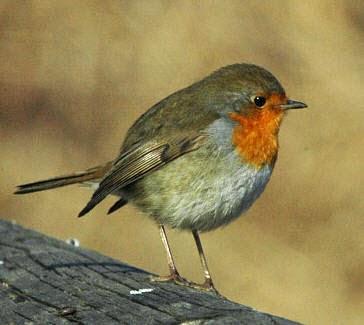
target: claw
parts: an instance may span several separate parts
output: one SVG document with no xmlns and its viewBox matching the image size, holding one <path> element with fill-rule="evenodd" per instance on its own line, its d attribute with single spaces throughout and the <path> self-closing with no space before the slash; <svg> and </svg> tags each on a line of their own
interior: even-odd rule
<svg viewBox="0 0 364 325">
<path fill-rule="evenodd" d="M 152 282 L 174 282 L 177 284 L 187 286 L 189 286 L 193 283 L 180 276 L 178 272 L 174 272 L 169 275 L 165 276 L 151 276 L 150 278 Z"/>
<path fill-rule="evenodd" d="M 200 285 L 198 285 L 200 289 L 210 292 L 212 292 L 219 296 L 222 296 L 217 290 L 214 285 L 211 279 L 212 278 L 206 278 L 204 283 Z"/>
<path fill-rule="evenodd" d="M 170 275 L 164 276 L 150 276 L 150 280 L 153 282 L 173 282 L 179 285 L 180 285 L 192 288 L 203 291 L 211 292 L 219 296 L 222 296 L 217 290 L 214 285 L 211 279 L 206 279 L 204 283 L 202 284 L 195 283 L 184 278 L 177 273 L 171 273 Z"/>
</svg>

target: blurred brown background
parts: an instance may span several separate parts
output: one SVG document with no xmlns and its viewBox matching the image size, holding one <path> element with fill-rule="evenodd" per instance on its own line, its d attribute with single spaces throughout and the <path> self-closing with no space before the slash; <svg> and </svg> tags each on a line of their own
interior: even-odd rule
<svg viewBox="0 0 364 325">
<path fill-rule="evenodd" d="M 82 220 L 75 217 L 90 197 L 89 189 L 71 187 L 25 196 L 12 196 L 15 185 L 90 167 L 115 157 L 126 130 L 138 116 L 154 103 L 174 91 L 203 77 L 218 67 L 237 62 L 253 62 L 269 69 L 280 79 L 290 97 L 307 102 L 310 109 L 290 113 L 284 122 L 280 134 L 281 152 L 271 182 L 263 195 L 247 214 L 226 228 L 202 235 L 210 266 L 218 288 L 229 298 L 265 311 L 312 324 L 362 324 L 364 315 L 364 259 L 363 142 L 364 94 L 363 90 L 364 8 L 362 1 L 227 1 L 10 1 L 0 0 L 0 178 L 0 216 L 61 239 L 77 237 L 82 245 L 156 273 L 167 273 L 165 257 L 155 224 L 130 206 L 111 216 L 106 216 L 106 210 L 115 199 L 107 199 Z M 196 280 L 203 279 L 191 234 L 169 231 L 181 274 Z"/>
</svg>

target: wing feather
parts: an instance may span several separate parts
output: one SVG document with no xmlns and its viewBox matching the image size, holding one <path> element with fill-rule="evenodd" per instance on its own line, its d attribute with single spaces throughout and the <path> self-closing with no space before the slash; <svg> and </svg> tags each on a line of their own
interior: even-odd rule
<svg viewBox="0 0 364 325">
<path fill-rule="evenodd" d="M 79 213 L 79 217 L 83 216 L 92 209 L 108 195 L 142 178 L 151 172 L 162 167 L 171 161 L 187 153 L 197 149 L 203 144 L 205 137 L 204 135 L 193 133 L 195 134 L 181 135 L 175 136 L 167 141 L 162 139 L 150 141 L 143 144 L 136 144 L 129 150 L 121 154 L 114 162 L 110 170 L 101 181 L 98 188 L 94 193 L 90 200 L 83 210 Z"/>
</svg>

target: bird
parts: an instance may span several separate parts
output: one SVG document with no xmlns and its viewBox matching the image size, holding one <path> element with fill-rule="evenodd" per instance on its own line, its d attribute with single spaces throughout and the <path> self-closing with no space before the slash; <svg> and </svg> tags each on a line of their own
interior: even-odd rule
<svg viewBox="0 0 364 325">
<path fill-rule="evenodd" d="M 189 86 L 173 93 L 154 105 L 138 118 L 128 130 L 116 159 L 87 170 L 18 186 L 14 194 L 23 194 L 56 188 L 73 184 L 87 185 L 94 190 L 90 200 L 80 212 L 79 217 L 84 216 L 109 195 L 117 196 L 117 200 L 109 209 L 108 214 L 113 213 L 129 203 L 135 206 L 155 221 L 159 228 L 160 236 L 166 252 L 170 275 L 153 277 L 152 281 L 170 281 L 218 293 L 213 281 L 201 243 L 200 234 L 228 224 L 247 211 L 265 189 L 276 163 L 279 145 L 278 134 L 281 123 L 288 110 L 306 108 L 307 104 L 289 98 L 280 82 L 273 74 L 264 68 L 250 63 L 238 63 L 223 67 Z M 199 285 L 182 277 L 178 271 L 169 244 L 165 227 L 191 231 L 197 247 L 204 276 L 204 282 Z"/>
</svg>

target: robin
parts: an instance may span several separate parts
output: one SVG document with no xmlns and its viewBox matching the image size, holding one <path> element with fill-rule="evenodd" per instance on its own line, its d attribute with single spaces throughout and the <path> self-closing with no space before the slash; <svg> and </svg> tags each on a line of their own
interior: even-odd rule
<svg viewBox="0 0 364 325">
<path fill-rule="evenodd" d="M 305 108 L 307 104 L 289 99 L 279 81 L 268 71 L 261 67 L 250 64 L 234 64 L 222 68 L 188 87 L 176 92 L 154 105 L 137 120 L 128 131 L 117 159 L 84 171 L 19 186 L 15 193 L 21 194 L 50 189 L 77 183 L 87 184 L 95 190 L 90 200 L 79 214 L 81 218 L 110 194 L 117 195 L 118 199 L 107 212 L 112 213 L 130 202 L 155 220 L 159 227 L 161 238 L 166 251 L 170 273 L 167 277 L 153 278 L 157 281 L 171 280 L 180 284 L 196 286 L 212 291 L 216 291 L 206 261 L 199 236 L 199 232 L 209 231 L 230 223 L 248 209 L 264 190 L 269 180 L 277 158 L 278 148 L 278 133 L 281 122 L 287 110 Z M 196 243 L 204 273 L 204 284 L 197 285 L 181 277 L 177 270 L 168 242 L 165 226 L 191 231 Z"/>
</svg>

